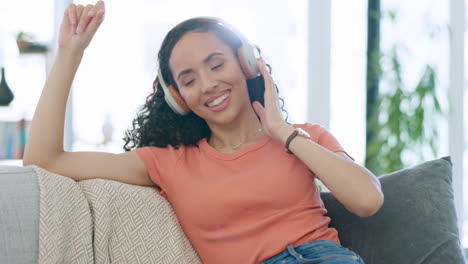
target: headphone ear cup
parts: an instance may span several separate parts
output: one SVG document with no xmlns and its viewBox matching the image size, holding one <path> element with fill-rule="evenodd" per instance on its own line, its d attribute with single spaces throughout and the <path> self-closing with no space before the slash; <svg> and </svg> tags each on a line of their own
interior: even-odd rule
<svg viewBox="0 0 468 264">
<path fill-rule="evenodd" d="M 256 63 L 259 56 L 257 50 L 257 48 L 249 44 L 244 43 L 239 47 L 238 52 L 238 58 L 241 68 L 247 79 L 252 79 L 256 77 L 257 77 L 260 72 L 258 68 Z"/>
<path fill-rule="evenodd" d="M 168 88 L 169 94 L 165 96 L 170 96 L 175 104 L 176 105 L 170 105 L 176 112 L 182 115 L 185 115 L 191 112 L 190 108 L 188 106 L 185 101 L 177 90 L 173 85 L 169 85 Z M 177 108 L 178 106 L 178 109 L 174 109 L 174 107 Z"/>
<path fill-rule="evenodd" d="M 172 85 L 167 86 L 165 82 L 164 81 L 161 70 L 161 67 L 159 67 L 158 72 L 158 77 L 159 83 L 162 88 L 164 92 L 164 98 L 167 103 L 172 110 L 178 114 L 183 115 L 185 115 L 191 112 L 190 108 L 188 106 L 185 101 L 175 87 Z"/>
</svg>

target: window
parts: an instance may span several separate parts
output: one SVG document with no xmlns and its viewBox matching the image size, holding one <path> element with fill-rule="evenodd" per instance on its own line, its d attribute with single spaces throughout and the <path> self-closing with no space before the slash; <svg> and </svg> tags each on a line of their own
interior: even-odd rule
<svg viewBox="0 0 468 264">
<path fill-rule="evenodd" d="M 52 0 L 42 1 L 20 0 L 18 1 L 3 1 L 0 10 L 0 67 L 5 67 L 5 78 L 9 87 L 14 95 L 13 101 L 7 106 L 0 107 L 0 163 L 10 165 L 20 165 L 24 147 L 25 139 L 22 135 L 26 135 L 28 132 L 29 122 L 23 123 L 19 120 L 31 120 L 46 78 L 48 59 L 47 53 L 20 54 L 16 42 L 16 37 L 20 32 L 24 32 L 31 36 L 35 42 L 39 42 L 42 44 L 49 44 L 53 38 L 54 22 L 54 8 Z M 25 123 L 24 129 L 19 126 Z"/>
<path fill-rule="evenodd" d="M 74 82 L 73 93 L 75 140 L 74 150 L 102 150 L 116 152 L 122 152 L 124 131 L 130 125 L 138 107 L 142 104 L 149 93 L 157 71 L 156 55 L 164 36 L 174 25 L 190 17 L 201 16 L 214 16 L 221 17 L 235 26 L 252 42 L 260 46 L 263 52 L 271 62 L 273 73 L 279 85 L 281 96 L 285 99 L 291 122 L 305 122 L 306 114 L 305 110 L 306 104 L 304 94 L 307 86 L 306 69 L 307 38 L 306 23 L 307 2 L 303 0 L 288 4 L 283 1 L 233 1 L 220 5 L 208 0 L 200 1 L 181 1 L 173 2 L 136 0 L 130 5 L 125 2 L 106 2 L 106 19 L 88 48 Z M 102 127 L 107 115 L 110 119 L 114 129 L 113 142 L 103 147 Z M 74 1 L 78 3 L 88 3 L 84 1 Z M 264 12 L 266 6 L 268 6 L 268 12 Z"/>
<path fill-rule="evenodd" d="M 463 173 L 464 177 L 464 201 L 464 235 L 462 242 L 462 246 L 465 248 L 468 248 L 468 195 L 466 194 L 468 190 L 468 135 L 464 131 L 464 157 L 463 161 L 464 171 Z M 464 117 L 464 127 L 467 132 L 468 126 L 468 59 L 467 50 L 466 46 L 468 42 L 468 31 L 465 30 L 465 36 L 464 40 L 465 46 L 465 57 L 464 68 L 465 72 L 464 74 L 465 78 L 464 93 L 464 111 L 463 109 Z M 468 8 L 468 4 L 465 0 L 465 21 L 467 21 Z M 465 28 L 467 27 L 465 23 Z"/>
<path fill-rule="evenodd" d="M 18 1 L 3 1 L 0 10 L 0 67 L 5 67 L 6 80 L 15 97 L 8 108 L 1 107 L 0 112 L 0 118 L 3 120 L 16 120 L 24 117 L 31 120 L 41 91 L 46 78 L 46 71 L 47 57 L 42 54 L 34 54 L 20 55 L 15 41 L 18 33 L 22 31 L 34 36 L 35 40 L 42 43 L 49 43 L 52 41 L 54 32 L 54 17 L 53 13 L 54 7 L 52 0 L 43 1 L 22 0 Z M 39 9 L 41 16 L 36 15 Z M 23 7 L 28 5 L 28 9 Z"/>
<path fill-rule="evenodd" d="M 343 146 L 355 160 L 358 164 L 364 164 L 365 157 L 366 111 L 366 84 L 367 16 L 367 1 L 359 1 L 359 5 L 356 1 L 332 1 L 332 12 L 331 23 L 332 27 L 331 38 L 332 45 L 331 49 L 330 98 L 331 111 L 330 116 L 330 129 L 333 133 L 340 141 Z"/>
</svg>

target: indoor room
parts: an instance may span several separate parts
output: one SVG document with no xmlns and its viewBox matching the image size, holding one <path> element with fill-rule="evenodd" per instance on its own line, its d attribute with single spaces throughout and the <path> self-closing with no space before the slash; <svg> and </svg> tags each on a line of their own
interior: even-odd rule
<svg viewBox="0 0 468 264">
<path fill-rule="evenodd" d="M 370 0 L 353 1 L 301 0 L 217 1 L 107 0 L 101 1 L 77 0 L 0 0 L 0 207 L 0 263 L 51 263 L 79 261 L 104 263 L 268 263 L 281 254 L 307 259 L 308 250 L 300 251 L 301 242 L 334 240 L 358 263 L 455 263 L 462 263 L 468 252 L 468 145 L 468 61 L 467 2 L 463 0 L 437 1 Z M 302 169 L 308 176 L 306 184 L 272 175 L 292 175 Z M 206 175 L 217 175 L 205 190 Z M 293 190 L 302 190 L 305 196 L 283 187 L 289 184 Z M 225 33 L 236 39 L 231 46 Z M 209 56 L 199 57 L 214 45 Z M 201 29 L 189 24 L 192 17 L 194 25 L 205 24 Z M 280 242 L 270 242 L 286 232 Z M 174 28 L 189 32 L 179 34 Z"/>
</svg>

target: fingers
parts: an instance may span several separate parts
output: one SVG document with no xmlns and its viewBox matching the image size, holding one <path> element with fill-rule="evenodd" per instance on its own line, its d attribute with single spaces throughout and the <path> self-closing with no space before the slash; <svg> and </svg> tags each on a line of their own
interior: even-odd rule
<svg viewBox="0 0 468 264">
<path fill-rule="evenodd" d="M 59 40 L 58 38 L 60 48 L 67 48 L 71 47 L 76 50 L 82 52 L 89 44 L 103 20 L 105 11 L 103 1 L 99 1 L 94 5 L 87 5 L 87 6 L 71 4 L 67 7 L 64 13 L 64 18 L 60 27 Z"/>
<path fill-rule="evenodd" d="M 87 5 L 85 8 L 81 5 L 77 6 L 77 17 L 80 17 L 79 23 L 76 28 L 76 33 L 79 34 L 85 32 L 91 25 L 90 32 L 93 36 L 97 29 L 102 22 L 104 17 L 105 10 L 105 6 L 103 1 L 99 1 L 94 5 Z"/>
<path fill-rule="evenodd" d="M 74 32 L 75 31 L 76 21 L 77 20 L 76 15 L 76 6 L 75 4 L 71 4 L 65 9 L 63 23 L 62 21 L 63 26 L 70 27 L 72 32 Z"/>
<path fill-rule="evenodd" d="M 77 22 L 76 11 L 76 5 L 74 4 L 70 4 L 67 10 L 68 10 L 69 20 L 70 18 L 70 23 L 72 26 L 76 26 Z"/>
<path fill-rule="evenodd" d="M 96 25 L 99 26 L 103 19 L 104 13 L 104 1 L 99 1 L 94 5 L 89 5 L 85 6 L 81 5 L 70 4 L 65 11 L 65 16 L 64 22 L 71 24 L 72 32 L 79 34 L 84 32 L 92 20 L 95 18 L 94 33 L 97 29 Z"/>
<path fill-rule="evenodd" d="M 92 17 L 92 16 L 89 15 L 89 11 L 91 11 L 94 6 L 92 5 L 87 5 L 83 10 L 81 13 L 80 20 L 77 27 L 76 32 L 78 34 L 84 32 Z"/>
<path fill-rule="evenodd" d="M 94 35 L 101 24 L 103 22 L 105 13 L 105 6 L 103 1 L 98 1 L 98 2 L 95 7 L 90 11 L 89 11 L 88 15 L 92 16 L 92 19 L 88 26 L 85 33 L 91 37 Z"/>
<path fill-rule="evenodd" d="M 262 58 L 261 58 L 257 60 L 257 66 L 260 71 L 260 72 L 264 79 L 265 92 L 264 97 L 265 103 L 264 101 L 265 106 L 268 104 L 267 102 L 270 97 L 271 92 L 271 88 L 274 84 L 270 74 L 269 73 L 266 68 L 265 62 L 264 62 Z M 253 102 L 253 107 L 258 116 L 263 120 L 264 120 L 266 113 L 266 109 L 262 105 L 260 102 L 256 101 Z"/>
<path fill-rule="evenodd" d="M 70 25 L 71 27 L 72 32 L 75 33 L 77 28 L 77 25 L 81 16 L 81 15 L 84 8 L 81 4 L 77 6 L 73 3 L 69 5 L 65 11 L 65 17 L 64 21 L 65 23 Z"/>
<path fill-rule="evenodd" d="M 262 106 L 260 102 L 256 101 L 254 101 L 253 104 L 252 103 L 254 109 L 257 114 L 261 119 L 262 120 L 264 120 L 265 116 L 265 110 L 263 106 Z"/>
<path fill-rule="evenodd" d="M 275 84 L 272 77 L 267 68 L 265 63 L 261 57 L 257 62 L 257 67 L 259 68 L 260 72 L 264 79 L 265 91 L 265 98 L 273 97 L 277 97 L 277 92 Z"/>
<path fill-rule="evenodd" d="M 264 79 L 266 89 L 272 86 L 274 86 L 274 81 L 273 83 L 272 77 L 268 71 L 265 63 L 263 59 L 261 58 L 257 60 L 257 67 L 259 68 L 260 72 Z"/>
<path fill-rule="evenodd" d="M 88 15 L 92 17 L 98 13 L 102 10 L 103 11 L 105 6 L 104 5 L 104 1 L 100 0 L 96 2 L 96 4 L 88 14 Z"/>
<path fill-rule="evenodd" d="M 82 5 L 78 5 L 76 8 L 76 15 L 77 19 L 76 23 L 77 25 L 82 15 L 84 8 L 84 6 Z"/>
</svg>

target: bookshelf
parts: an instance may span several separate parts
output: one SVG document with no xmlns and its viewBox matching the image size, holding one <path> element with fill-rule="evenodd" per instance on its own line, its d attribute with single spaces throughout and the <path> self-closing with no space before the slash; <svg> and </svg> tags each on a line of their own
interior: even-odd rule
<svg viewBox="0 0 468 264">
<path fill-rule="evenodd" d="M 55 47 L 51 44 L 56 42 L 57 34 L 65 7 L 73 1 L 47 0 L 43 1 L 28 1 L 28 8 L 24 9 L 24 1 L 9 1 L 5 8 L 0 8 L 0 21 L 2 21 L 0 28 L 0 66 L 5 68 L 7 82 L 15 97 L 9 106 L 0 106 L 0 165 L 9 165 L 22 166 L 22 150 L 29 134 L 29 127 L 52 61 Z"/>
<path fill-rule="evenodd" d="M 27 136 L 29 132 L 31 122 L 25 114 L 21 114 L 12 108 L 6 107 L 0 107 L 0 161 L 9 160 L 20 160 L 23 158 L 24 148 L 27 140 Z"/>
<path fill-rule="evenodd" d="M 3 67 L 7 69 L 5 79 L 8 85 L 14 94 L 14 100 L 7 106 L 0 106 L 0 165 L 22 165 L 22 160 L 34 110 L 38 100 L 42 86 L 46 78 L 49 65 L 49 50 L 48 46 L 19 39 L 19 34 L 16 40 L 18 51 L 17 56 L 11 56 L 5 60 Z"/>
<path fill-rule="evenodd" d="M 37 99 L 31 99 L 39 97 L 33 93 L 38 92 L 34 85 L 39 82 L 45 77 L 44 72 L 44 60 L 43 58 L 46 53 L 30 53 L 26 57 L 21 51 L 14 60 L 10 60 L 7 64 L 10 75 L 5 75 L 6 81 L 14 93 L 14 100 L 7 106 L 0 106 L 0 165 L 21 165 L 25 147 L 34 109 Z M 39 54 L 41 56 L 31 56 L 31 54 L 35 55 Z M 23 77 L 28 75 L 28 79 Z"/>
</svg>

